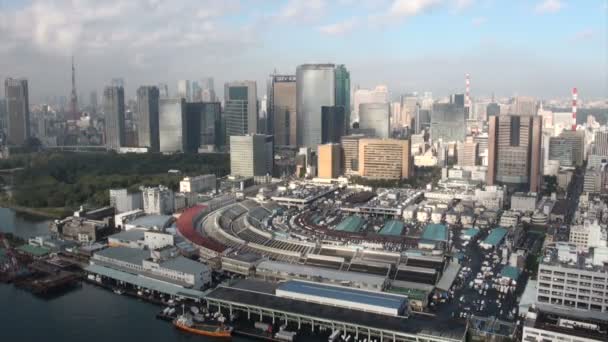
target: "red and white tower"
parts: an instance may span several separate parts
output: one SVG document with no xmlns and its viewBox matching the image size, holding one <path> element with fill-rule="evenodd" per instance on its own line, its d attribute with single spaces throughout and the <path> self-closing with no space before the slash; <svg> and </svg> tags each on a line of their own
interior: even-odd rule
<svg viewBox="0 0 608 342">
<path fill-rule="evenodd" d="M 576 121 L 577 105 L 577 99 L 578 97 L 577 88 L 573 88 L 572 91 L 572 130 L 575 131 L 576 131 L 577 125 Z"/>
</svg>

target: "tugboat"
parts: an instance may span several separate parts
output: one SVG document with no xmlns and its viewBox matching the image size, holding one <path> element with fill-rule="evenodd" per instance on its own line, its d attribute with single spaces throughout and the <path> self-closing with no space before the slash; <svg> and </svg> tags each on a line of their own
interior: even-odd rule
<svg viewBox="0 0 608 342">
<path fill-rule="evenodd" d="M 231 339 L 233 328 L 223 324 L 223 320 L 220 318 L 216 320 L 205 320 L 202 322 L 195 322 L 191 314 L 183 313 L 173 320 L 173 324 L 177 329 L 194 334 L 220 339 Z"/>
</svg>

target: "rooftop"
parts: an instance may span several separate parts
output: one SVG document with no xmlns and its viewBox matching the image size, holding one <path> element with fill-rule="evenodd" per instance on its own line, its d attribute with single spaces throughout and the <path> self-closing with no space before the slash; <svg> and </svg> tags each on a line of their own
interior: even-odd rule
<svg viewBox="0 0 608 342">
<path fill-rule="evenodd" d="M 441 224 L 428 224 L 423 231 L 421 239 L 423 240 L 442 241 L 448 241 L 448 231 L 445 225 Z"/>
<path fill-rule="evenodd" d="M 490 233 L 483 243 L 488 245 L 495 246 L 499 244 L 506 235 L 508 231 L 507 230 L 507 229 L 501 227 L 497 227 L 497 228 L 492 229 Z"/>
<path fill-rule="evenodd" d="M 174 258 L 163 261 L 160 265 L 165 268 L 173 270 L 179 271 L 190 274 L 198 274 L 202 272 L 205 272 L 209 270 L 208 266 L 202 263 L 186 258 L 182 256 L 179 256 Z"/>
<path fill-rule="evenodd" d="M 364 273 L 341 271 L 311 266 L 309 266 L 270 261 L 262 261 L 257 267 L 257 271 L 266 270 L 285 273 L 304 275 L 312 277 L 317 277 L 342 282 L 362 283 L 375 286 L 381 288 L 385 281 L 385 277 L 371 275 Z"/>
<path fill-rule="evenodd" d="M 139 229 L 132 229 L 127 231 L 123 231 L 119 233 L 111 235 L 108 238 L 114 239 L 122 241 L 137 241 L 144 240 L 145 230 Z"/>
<path fill-rule="evenodd" d="M 163 228 L 168 227 L 172 220 L 173 220 L 173 216 L 167 215 L 148 215 L 140 217 L 128 222 L 127 224 L 133 226 L 147 228 L 149 229 L 154 228 Z"/>
<path fill-rule="evenodd" d="M 108 258 L 122 261 L 133 264 L 142 265 L 143 261 L 144 260 L 150 257 L 150 253 L 151 252 L 135 248 L 119 247 L 112 247 L 96 252 L 94 255 Z"/>
<path fill-rule="evenodd" d="M 47 247 L 42 247 L 26 244 L 20 246 L 16 248 L 17 250 L 31 255 L 35 257 L 39 257 L 47 255 L 50 253 L 50 249 L 46 248 Z"/>
<path fill-rule="evenodd" d="M 387 222 L 386 222 L 382 229 L 378 232 L 382 235 L 387 235 L 398 236 L 402 234 L 404 227 L 404 223 L 400 221 L 392 220 Z"/>
<path fill-rule="evenodd" d="M 353 216 L 349 216 L 347 217 L 335 227 L 335 230 L 340 231 L 344 231 L 352 233 L 359 231 L 364 222 L 364 221 L 361 217 L 354 215 Z"/>
<path fill-rule="evenodd" d="M 509 278 L 513 280 L 517 280 L 521 274 L 521 270 L 519 268 L 511 266 L 504 266 L 500 272 L 500 275 L 503 277 Z"/>
</svg>

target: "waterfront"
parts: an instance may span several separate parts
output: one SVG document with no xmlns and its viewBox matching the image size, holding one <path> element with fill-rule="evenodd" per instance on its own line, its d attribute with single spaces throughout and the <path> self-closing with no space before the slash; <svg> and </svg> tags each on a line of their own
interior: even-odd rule
<svg viewBox="0 0 608 342">
<path fill-rule="evenodd" d="M 3 341 L 63 341 L 68 342 L 86 340 L 90 342 L 135 340 L 156 341 L 206 341 L 203 337 L 188 335 L 175 330 L 169 323 L 155 319 L 155 315 L 160 307 L 132 298 L 121 296 L 83 282 L 81 287 L 51 299 L 42 299 L 8 284 L 0 284 L 0 320 L 2 324 Z M 10 209 L 0 208 L 0 231 L 10 232 L 23 238 L 48 233 L 48 222 L 16 214 Z M 248 341 L 244 339 L 233 338 L 234 341 Z"/>
</svg>

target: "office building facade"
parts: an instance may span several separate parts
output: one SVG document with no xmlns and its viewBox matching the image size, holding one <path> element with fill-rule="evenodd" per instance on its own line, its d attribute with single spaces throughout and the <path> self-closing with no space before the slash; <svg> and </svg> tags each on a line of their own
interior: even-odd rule
<svg viewBox="0 0 608 342">
<path fill-rule="evenodd" d="M 296 75 L 271 75 L 269 83 L 268 99 L 268 116 L 270 120 L 270 125 L 275 138 L 275 145 L 280 146 L 297 146 L 297 124 L 296 101 Z"/>
<path fill-rule="evenodd" d="M 159 100 L 160 96 L 158 87 L 152 86 L 143 86 L 138 88 L 137 93 L 137 107 L 138 123 L 137 127 L 138 131 L 138 143 L 139 147 L 147 147 L 150 152 L 158 152 L 160 147 L 159 146 Z"/>
<path fill-rule="evenodd" d="M 202 102 L 216 102 L 217 98 L 215 92 L 214 83 L 214 79 L 211 77 L 206 77 L 201 80 L 200 85 L 200 89 L 201 93 L 200 97 Z"/>
<path fill-rule="evenodd" d="M 388 103 L 389 99 L 388 94 L 388 87 L 384 85 L 379 85 L 372 89 L 355 89 L 353 97 L 353 108 L 351 109 L 352 113 L 351 124 L 355 121 L 359 122 L 359 106 L 364 103 Z M 403 111 L 403 104 L 401 104 L 401 108 Z"/>
<path fill-rule="evenodd" d="M 366 137 L 363 135 L 348 135 L 341 138 L 342 156 L 343 160 L 342 163 L 343 171 L 346 176 L 350 176 L 357 175 L 359 170 L 359 143 L 361 139 Z"/>
<path fill-rule="evenodd" d="M 344 122 L 344 131 L 347 132 L 350 130 L 351 119 L 350 117 L 351 107 L 350 109 L 351 99 L 350 78 L 350 74 L 344 65 L 337 65 L 335 71 L 335 102 L 336 106 L 340 106 L 344 108 L 345 119 Z"/>
<path fill-rule="evenodd" d="M 335 66 L 332 64 L 305 64 L 297 67 L 296 74 L 296 100 L 298 136 L 298 145 L 316 149 L 317 145 L 321 144 L 322 140 L 322 106 L 333 106 L 336 104 L 335 99 Z"/>
<path fill-rule="evenodd" d="M 359 128 L 361 129 L 374 131 L 374 136 L 378 138 L 385 139 L 390 138 L 390 107 L 388 103 L 364 103 L 359 105 Z"/>
<path fill-rule="evenodd" d="M 179 98 L 175 99 L 163 99 L 159 100 L 159 151 L 163 153 L 172 153 L 185 152 L 187 149 L 188 135 L 186 116 L 186 100 L 183 98 Z"/>
<path fill-rule="evenodd" d="M 186 132 L 187 139 L 186 142 L 186 151 L 196 153 L 199 148 L 207 147 L 211 146 L 218 147 L 222 145 L 221 120 L 221 114 L 220 110 L 221 104 L 218 102 L 205 103 L 207 102 L 191 102 L 185 104 Z"/>
<path fill-rule="evenodd" d="M 518 186 L 528 185 L 529 192 L 538 192 L 540 188 L 541 174 L 541 148 L 542 118 L 537 116 L 502 115 L 489 117 L 488 148 L 488 184 L 493 185 L 497 183 Z"/>
<path fill-rule="evenodd" d="M 464 108 L 455 103 L 435 103 L 431 113 L 430 136 L 433 142 L 441 140 L 444 142 L 451 142 L 464 141 L 466 134 L 466 122 Z"/>
<path fill-rule="evenodd" d="M 27 141 L 30 136 L 30 121 L 28 79 L 19 79 L 7 78 L 5 82 L 6 119 L 6 130 L 8 143 L 12 145 L 22 145 Z"/>
<path fill-rule="evenodd" d="M 339 143 L 341 139 L 345 134 L 345 120 L 346 114 L 343 106 L 322 106 L 322 144 L 333 143 Z"/>
<path fill-rule="evenodd" d="M 163 186 L 156 187 L 143 187 L 141 188 L 143 200 L 143 206 L 145 214 L 156 215 L 172 215 L 175 209 L 175 193 L 170 189 Z"/>
<path fill-rule="evenodd" d="M 106 146 L 108 149 L 117 150 L 124 145 L 125 133 L 125 113 L 124 90 L 121 86 L 109 86 L 104 89 L 103 98 L 103 104 L 105 117 L 106 133 Z"/>
<path fill-rule="evenodd" d="M 180 80 L 178 81 L 177 90 L 177 97 L 185 99 L 187 103 L 188 102 L 192 101 L 192 89 L 190 80 Z"/>
<path fill-rule="evenodd" d="M 341 148 L 340 144 L 332 143 L 327 144 L 323 144 L 318 146 L 318 177 L 325 179 L 334 179 L 340 176 L 341 172 L 340 168 L 341 162 Z"/>
<path fill-rule="evenodd" d="M 249 134 L 256 134 L 258 131 L 258 120 L 257 89 L 255 81 L 238 81 L 225 83 L 225 105 L 224 112 L 227 138 L 233 136 L 243 136 Z"/>
<path fill-rule="evenodd" d="M 410 178 L 412 175 L 412 168 L 410 144 L 410 140 L 382 139 L 361 139 L 359 142 L 359 175 L 366 178 L 397 180 Z"/>
<path fill-rule="evenodd" d="M 273 136 L 258 134 L 241 136 L 231 136 L 230 140 L 231 154 L 230 152 L 231 168 L 231 173 L 233 176 L 248 177 L 264 177 L 272 174 L 274 162 L 274 147 Z"/>
</svg>

